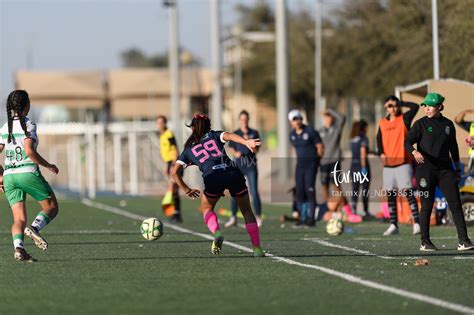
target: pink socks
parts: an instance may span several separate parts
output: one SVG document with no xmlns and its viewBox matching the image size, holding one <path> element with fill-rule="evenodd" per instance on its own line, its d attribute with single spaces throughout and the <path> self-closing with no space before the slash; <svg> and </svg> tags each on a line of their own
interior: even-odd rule
<svg viewBox="0 0 474 315">
<path fill-rule="evenodd" d="M 343 206 L 343 211 L 346 213 L 347 217 L 347 221 L 350 222 L 354 223 L 358 223 L 362 222 L 362 218 L 361 216 L 354 213 L 353 212 L 349 204 L 347 204 Z"/>
<path fill-rule="evenodd" d="M 253 247 L 260 247 L 259 229 L 257 223 L 250 223 L 245 225 L 251 241 Z"/>
<path fill-rule="evenodd" d="M 217 217 L 214 211 L 212 210 L 207 212 L 204 215 L 204 221 L 210 231 L 213 235 L 218 231 L 220 230 L 220 228 L 218 222 Z"/>
<path fill-rule="evenodd" d="M 220 228 L 218 223 L 217 216 L 213 210 L 206 212 L 204 215 L 204 221 L 210 231 L 215 237 L 221 234 Z M 260 247 L 260 243 L 259 230 L 257 223 L 250 223 L 245 225 L 251 241 L 253 247 Z"/>
</svg>

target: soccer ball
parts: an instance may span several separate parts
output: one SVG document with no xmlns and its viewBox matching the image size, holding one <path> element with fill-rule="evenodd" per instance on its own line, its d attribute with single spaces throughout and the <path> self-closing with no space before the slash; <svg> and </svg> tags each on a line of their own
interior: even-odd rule
<svg viewBox="0 0 474 315">
<path fill-rule="evenodd" d="M 334 236 L 339 235 L 343 233 L 344 227 L 343 221 L 339 218 L 335 217 L 336 218 L 332 218 L 327 222 L 326 229 L 327 233 L 332 236 Z"/>
<path fill-rule="evenodd" d="M 163 234 L 163 225 L 162 223 L 159 219 L 155 218 L 148 218 L 142 222 L 140 230 L 141 230 L 141 233 L 144 238 L 151 241 L 159 239 Z"/>
</svg>

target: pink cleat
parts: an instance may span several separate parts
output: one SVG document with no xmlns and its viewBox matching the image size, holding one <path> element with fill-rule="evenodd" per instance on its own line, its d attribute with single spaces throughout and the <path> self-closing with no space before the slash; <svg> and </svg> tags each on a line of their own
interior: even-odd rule
<svg viewBox="0 0 474 315">
<path fill-rule="evenodd" d="M 358 223 L 362 222 L 362 218 L 360 215 L 354 214 L 349 204 L 345 204 L 347 205 L 343 206 L 343 209 L 346 215 L 348 223 L 349 222 L 354 223 Z"/>
</svg>

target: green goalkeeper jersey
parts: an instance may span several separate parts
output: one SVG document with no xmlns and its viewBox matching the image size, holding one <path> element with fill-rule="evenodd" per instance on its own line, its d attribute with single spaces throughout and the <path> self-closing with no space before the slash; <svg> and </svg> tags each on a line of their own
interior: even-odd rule
<svg viewBox="0 0 474 315">
<path fill-rule="evenodd" d="M 35 149 L 38 145 L 38 140 L 36 128 L 36 124 L 31 121 L 27 118 L 25 118 L 27 132 L 29 133 L 27 137 L 21 126 L 20 120 L 18 118 L 14 118 L 13 123 L 11 142 L 8 142 L 8 123 L 5 123 L 0 130 L 0 144 L 3 144 L 6 157 L 5 160 L 5 168 L 4 175 L 35 172 L 38 170 L 38 165 L 33 162 L 27 155 L 24 146 L 24 142 L 26 138 L 31 138 L 34 142 Z"/>
</svg>

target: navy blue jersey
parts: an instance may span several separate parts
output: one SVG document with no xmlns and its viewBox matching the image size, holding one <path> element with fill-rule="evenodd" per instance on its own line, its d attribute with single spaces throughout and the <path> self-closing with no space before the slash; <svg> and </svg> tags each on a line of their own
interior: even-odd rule
<svg viewBox="0 0 474 315">
<path fill-rule="evenodd" d="M 468 132 L 470 132 L 471 124 L 474 123 L 474 122 L 468 121 L 463 121 L 462 123 L 458 124 L 461 128 Z"/>
<path fill-rule="evenodd" d="M 293 128 L 290 134 L 290 141 L 295 148 L 297 158 L 300 159 L 304 158 L 305 159 L 319 159 L 315 148 L 316 144 L 322 143 L 319 133 L 313 128 L 303 124 L 303 129 L 299 136 Z"/>
<path fill-rule="evenodd" d="M 182 165 L 194 165 L 198 166 L 204 177 L 216 170 L 222 170 L 228 168 L 235 167 L 225 151 L 224 146 L 225 142 L 222 137 L 224 131 L 215 131 L 211 130 L 202 137 L 199 142 L 194 143 L 190 146 L 184 149 L 176 162 Z"/>
<path fill-rule="evenodd" d="M 241 153 L 241 157 L 236 159 L 237 165 L 242 166 L 247 165 L 249 161 L 253 161 L 252 165 L 255 165 L 256 159 L 256 154 L 254 153 L 248 148 L 244 145 L 231 141 L 230 140 L 229 146 L 235 150 Z M 247 133 L 244 133 L 241 129 L 237 129 L 234 133 L 240 136 L 245 139 L 259 139 L 259 135 L 258 131 L 250 128 L 249 127 Z"/>
<path fill-rule="evenodd" d="M 355 165 L 361 165 L 361 147 L 364 146 L 366 147 L 368 153 L 369 147 L 368 138 L 364 135 L 360 135 L 355 137 L 351 139 L 350 147 L 352 152 L 352 164 Z M 366 156 L 365 162 L 366 160 L 366 165 L 368 165 L 368 160 Z"/>
</svg>

